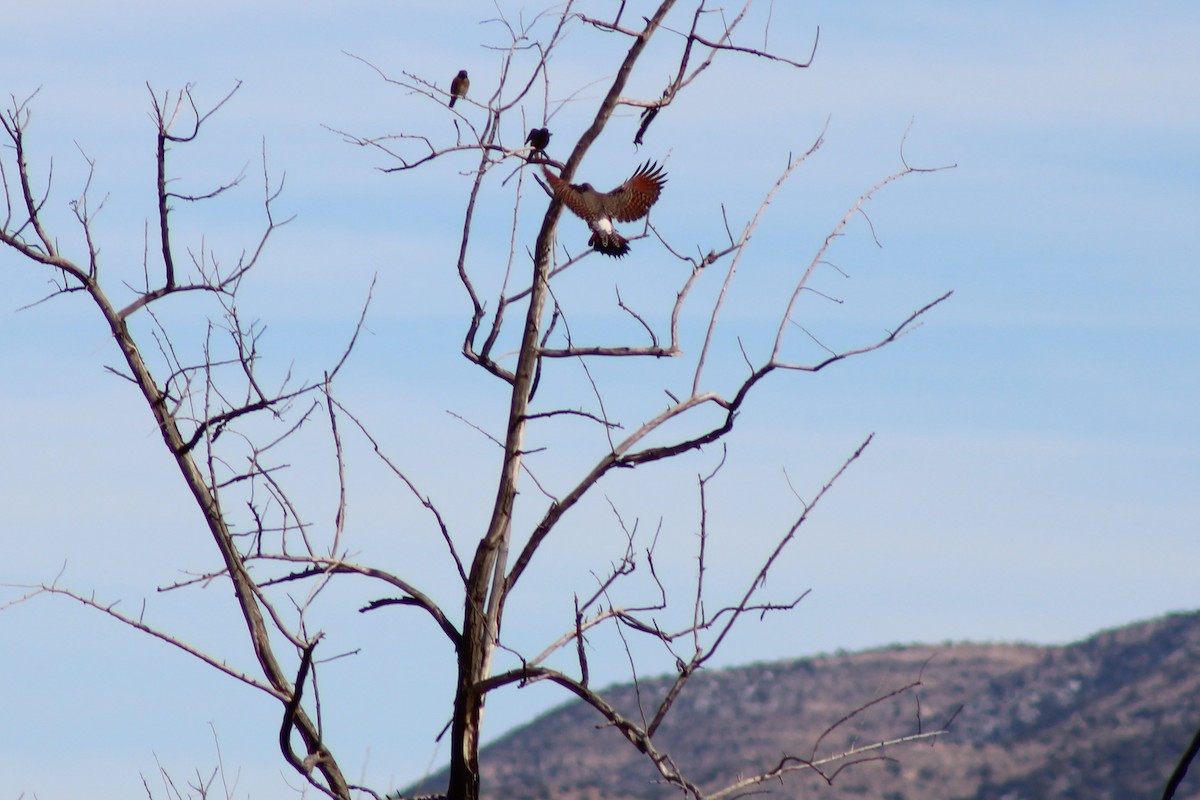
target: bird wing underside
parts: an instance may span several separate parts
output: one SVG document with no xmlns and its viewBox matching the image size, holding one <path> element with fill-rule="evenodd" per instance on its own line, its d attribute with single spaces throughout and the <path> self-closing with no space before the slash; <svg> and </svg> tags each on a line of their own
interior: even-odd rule
<svg viewBox="0 0 1200 800">
<path fill-rule="evenodd" d="M 630 178 L 617 188 L 603 195 L 605 208 L 615 220 L 626 222 L 634 221 L 647 215 L 651 207 L 658 199 L 666 182 L 666 178 L 663 168 L 652 162 L 645 162 Z"/>
<path fill-rule="evenodd" d="M 549 182 L 554 193 L 573 214 L 590 223 L 595 216 L 595 212 L 587 206 L 580 191 L 543 167 L 543 173 Z"/>
</svg>

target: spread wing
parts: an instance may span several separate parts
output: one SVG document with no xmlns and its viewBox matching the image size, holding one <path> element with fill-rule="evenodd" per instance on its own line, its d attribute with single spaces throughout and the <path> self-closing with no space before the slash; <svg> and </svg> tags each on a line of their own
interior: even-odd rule
<svg viewBox="0 0 1200 800">
<path fill-rule="evenodd" d="M 570 184 L 543 167 L 542 170 L 555 196 L 574 214 L 590 224 L 596 217 L 596 210 L 589 207 L 585 201 L 583 192 L 578 188 Z"/>
<path fill-rule="evenodd" d="M 667 180 L 663 168 L 652 162 L 646 162 L 626 181 L 620 186 L 602 196 L 605 210 L 618 221 L 631 222 L 647 215 L 652 205 L 657 201 Z"/>
</svg>

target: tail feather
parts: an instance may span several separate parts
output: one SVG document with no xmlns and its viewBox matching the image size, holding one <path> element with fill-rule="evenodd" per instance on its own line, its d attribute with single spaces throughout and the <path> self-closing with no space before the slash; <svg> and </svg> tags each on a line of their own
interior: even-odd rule
<svg viewBox="0 0 1200 800">
<path fill-rule="evenodd" d="M 627 240 L 616 232 L 593 231 L 588 243 L 597 252 L 616 258 L 621 258 L 629 252 L 630 248 Z"/>
</svg>

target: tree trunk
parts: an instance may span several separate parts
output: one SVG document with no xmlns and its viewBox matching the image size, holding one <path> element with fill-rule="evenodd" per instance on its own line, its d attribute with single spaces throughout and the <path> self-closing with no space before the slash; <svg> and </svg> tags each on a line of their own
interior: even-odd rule
<svg viewBox="0 0 1200 800">
<path fill-rule="evenodd" d="M 478 800 L 480 788 L 478 755 L 483 701 L 483 695 L 476 689 L 485 662 L 484 653 L 490 649 L 490 643 L 486 641 L 487 629 L 485 625 L 465 631 L 460 647 L 457 684 L 451 732 L 452 749 L 447 797 L 453 800 Z M 472 616 L 478 620 L 484 615 L 471 613 L 469 609 L 466 615 L 470 626 Z"/>
</svg>

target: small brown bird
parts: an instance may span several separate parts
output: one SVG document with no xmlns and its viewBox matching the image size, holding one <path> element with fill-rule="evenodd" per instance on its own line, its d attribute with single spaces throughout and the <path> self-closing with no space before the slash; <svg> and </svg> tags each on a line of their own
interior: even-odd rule
<svg viewBox="0 0 1200 800">
<path fill-rule="evenodd" d="M 469 89 L 470 83 L 467 70 L 460 70 L 450 84 L 450 94 L 449 107 L 453 108 L 457 99 L 465 97 Z"/>
<path fill-rule="evenodd" d="M 656 163 L 646 162 L 638 168 L 631 177 L 615 189 L 606 193 L 599 192 L 587 183 L 579 185 L 569 184 L 543 166 L 543 172 L 554 194 L 573 213 L 587 223 L 592 232 L 588 244 L 599 253 L 619 258 L 628 253 L 630 248 L 627 240 L 616 232 L 612 221 L 632 222 L 647 215 L 651 207 L 658 199 L 667 180 L 665 173 Z"/>
<path fill-rule="evenodd" d="M 529 132 L 525 143 L 532 148 L 529 158 L 533 160 L 534 156 L 539 156 L 542 158 L 547 158 L 545 150 L 549 143 L 552 133 L 546 128 L 533 128 Z"/>
</svg>

